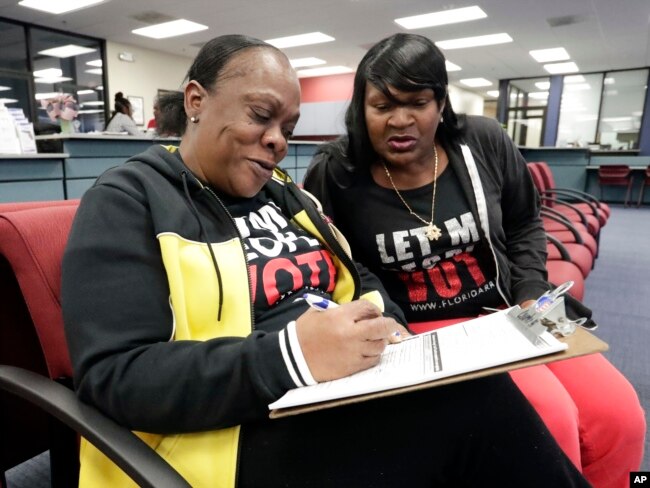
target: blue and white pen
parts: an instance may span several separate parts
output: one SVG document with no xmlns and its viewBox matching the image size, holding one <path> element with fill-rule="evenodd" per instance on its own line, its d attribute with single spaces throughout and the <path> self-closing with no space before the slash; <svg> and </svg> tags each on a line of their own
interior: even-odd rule
<svg viewBox="0 0 650 488">
<path fill-rule="evenodd" d="M 306 293 L 302 295 L 302 296 L 312 308 L 320 311 L 324 311 L 329 309 L 338 307 L 338 304 L 328 299 L 318 295 Z"/>
<path fill-rule="evenodd" d="M 340 305 L 326 298 L 314 294 L 306 293 L 301 296 L 307 301 L 307 302 L 311 307 L 319 311 L 324 311 L 332 308 L 336 308 Z M 414 338 L 417 336 L 409 336 L 403 337 L 399 331 L 394 331 L 393 335 L 402 339 L 402 341 Z"/>
</svg>

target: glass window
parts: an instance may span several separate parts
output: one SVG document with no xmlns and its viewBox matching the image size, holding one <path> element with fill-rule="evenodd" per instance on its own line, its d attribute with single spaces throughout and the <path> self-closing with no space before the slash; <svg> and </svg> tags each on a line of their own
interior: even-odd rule
<svg viewBox="0 0 650 488">
<path fill-rule="evenodd" d="M 8 108 L 13 108 L 22 109 L 23 112 L 28 118 L 31 111 L 29 95 L 29 86 L 27 77 L 14 76 L 10 75 L 4 75 L 0 74 L 0 101 Z"/>
<path fill-rule="evenodd" d="M 596 135 L 596 128 L 600 103 L 603 73 L 584 75 L 570 75 L 564 76 L 557 138 L 556 147 L 586 147 L 595 143 Z"/>
<path fill-rule="evenodd" d="M 14 71 L 27 72 L 28 70 L 27 53 L 24 27 L 21 25 L 0 21 L 0 54 L 0 69 L 6 69 Z"/>
<path fill-rule="evenodd" d="M 104 118 L 103 74 L 101 41 L 34 28 L 30 29 L 33 65 L 33 74 L 35 86 L 38 116 L 39 121 L 45 122 L 49 119 L 46 110 L 40 101 L 50 99 L 60 94 L 70 94 L 78 104 L 78 114 L 75 122 L 77 131 L 84 132 L 103 129 Z"/>
<path fill-rule="evenodd" d="M 545 124 L 546 110 L 550 84 L 549 78 L 539 78 L 537 79 L 530 79 L 512 80 L 509 84 L 509 105 L 507 125 L 507 132 L 517 145 L 528 147 L 539 147 L 542 142 Z"/>
<path fill-rule="evenodd" d="M 647 87 L 648 75 L 648 69 L 635 70 L 606 73 L 604 80 L 603 98 L 600 118 L 598 126 L 598 142 L 603 149 L 638 149 L 638 140 Z"/>
</svg>

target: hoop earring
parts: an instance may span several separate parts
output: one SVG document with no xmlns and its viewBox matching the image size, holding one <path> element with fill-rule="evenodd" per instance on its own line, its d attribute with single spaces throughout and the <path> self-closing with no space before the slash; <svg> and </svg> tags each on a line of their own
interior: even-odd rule
<svg viewBox="0 0 650 488">
<path fill-rule="evenodd" d="M 198 117 L 192 116 L 191 115 L 190 120 L 193 123 L 198 123 L 199 120 Z"/>
</svg>

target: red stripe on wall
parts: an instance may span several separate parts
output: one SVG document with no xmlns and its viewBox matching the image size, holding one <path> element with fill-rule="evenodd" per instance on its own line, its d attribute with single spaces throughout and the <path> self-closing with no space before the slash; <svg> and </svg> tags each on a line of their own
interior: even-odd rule
<svg viewBox="0 0 650 488">
<path fill-rule="evenodd" d="M 335 75 L 321 77 L 301 78 L 299 80 L 301 87 L 302 94 L 301 99 L 301 103 L 319 102 L 348 100 L 352 97 L 354 73 Z"/>
</svg>

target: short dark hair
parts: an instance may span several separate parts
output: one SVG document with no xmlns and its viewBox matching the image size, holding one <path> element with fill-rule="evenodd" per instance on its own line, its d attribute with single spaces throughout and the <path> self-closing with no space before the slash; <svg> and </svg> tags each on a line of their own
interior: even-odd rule
<svg viewBox="0 0 650 488">
<path fill-rule="evenodd" d="M 444 121 L 438 128 L 438 135 L 442 140 L 452 141 L 461 136 L 462 129 L 457 116 L 452 109 L 448 94 L 448 79 L 444 56 L 431 40 L 421 35 L 402 33 L 398 33 L 384 39 L 376 44 L 365 54 L 356 71 L 351 102 L 346 112 L 345 121 L 349 140 L 348 145 L 348 156 L 353 163 L 369 166 L 377 157 L 369 138 L 365 116 L 365 93 L 367 83 L 371 83 L 385 94 L 389 99 L 393 98 L 388 89 L 389 85 L 401 91 L 412 92 L 427 89 L 433 89 L 435 99 L 439 104 L 444 102 L 445 106 L 442 114 Z"/>
<path fill-rule="evenodd" d="M 252 48 L 266 48 L 282 52 L 275 47 L 259 39 L 244 35 L 231 34 L 216 37 L 206 43 L 200 50 L 188 71 L 186 77 L 186 81 L 195 80 L 208 91 L 212 90 L 217 82 L 222 78 L 224 68 L 231 59 L 244 50 Z M 177 116 L 175 122 L 169 121 L 170 125 L 178 129 L 179 134 L 184 133 L 187 125 L 187 118 L 184 108 L 184 94 L 180 92 L 174 92 L 160 96 L 159 105 L 168 107 L 169 111 Z"/>
</svg>

